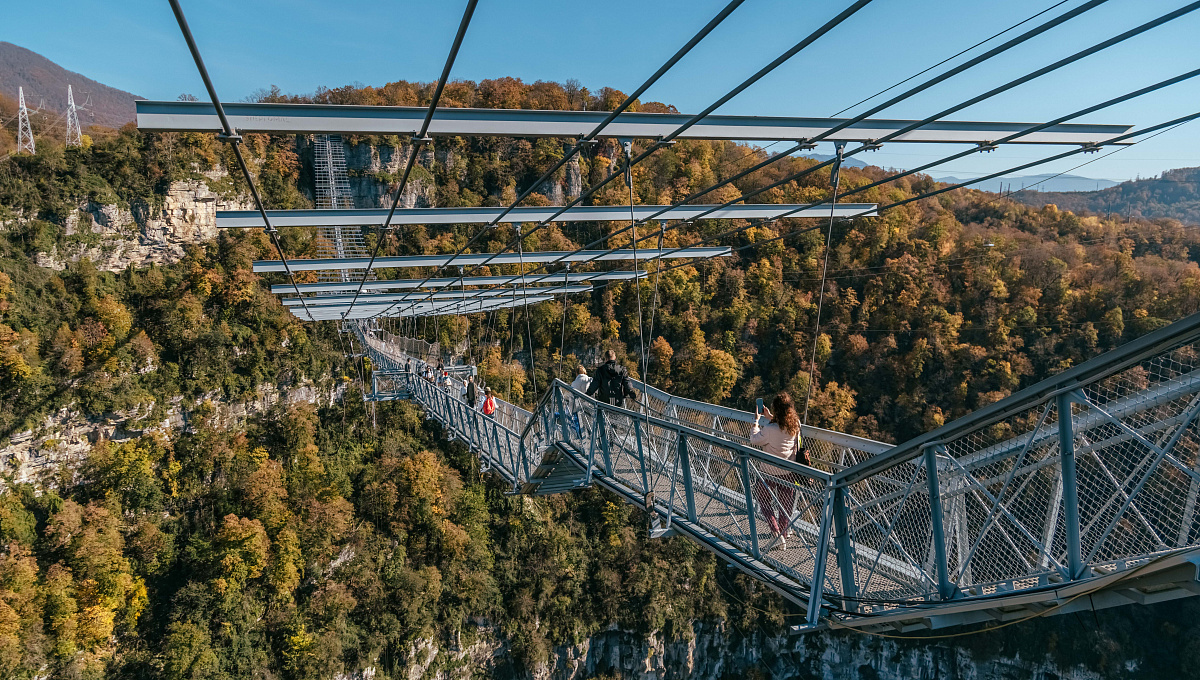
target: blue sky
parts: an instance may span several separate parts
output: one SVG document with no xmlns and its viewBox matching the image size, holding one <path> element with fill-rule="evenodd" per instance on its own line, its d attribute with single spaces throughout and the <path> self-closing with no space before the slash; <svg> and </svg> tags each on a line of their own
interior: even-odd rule
<svg viewBox="0 0 1200 680">
<path fill-rule="evenodd" d="M 297 94 L 356 82 L 377 85 L 399 79 L 428 81 L 437 78 L 466 0 L 408 0 L 389 2 L 310 0 L 183 0 L 183 5 L 222 99 L 238 100 L 269 84 Z M 607 85 L 630 92 L 724 6 L 727 0 L 481 0 L 452 76 L 474 80 L 511 75 L 528 81 L 577 79 L 592 89 Z M 877 0 L 719 111 L 734 114 L 827 116 L 1057 2 L 1053 0 Z M 173 99 L 182 92 L 204 94 L 166 0 L 66 1 L 9 3 L 0 38 L 24 46 L 89 77 L 152 99 Z M 956 119 L 1043 121 L 1199 67 L 1199 11 L 955 115 Z M 749 0 L 643 98 L 672 103 L 685 113 L 700 110 L 846 6 L 850 0 Z M 1111 0 L 1095 10 L 879 115 L 918 119 L 1181 6 L 1186 0 Z M 1076 174 L 1122 180 L 1200 164 L 1199 121 L 1076 170 Z M 1147 126 L 1200 109 L 1200 77 L 1079 120 Z M 973 156 L 943 167 L 941 173 L 965 176 L 995 171 L 1052 153 L 1048 148 L 1021 146 Z M 913 167 L 954 151 L 951 147 L 893 144 L 861 158 L 882 166 Z M 1079 156 L 1025 172 L 1063 171 L 1092 158 Z M 1036 23 L 1083 2 L 1071 0 Z"/>
</svg>

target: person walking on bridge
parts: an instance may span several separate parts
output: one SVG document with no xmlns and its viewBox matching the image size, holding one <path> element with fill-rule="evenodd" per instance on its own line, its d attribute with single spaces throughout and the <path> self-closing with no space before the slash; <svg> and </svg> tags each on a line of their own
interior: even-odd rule
<svg viewBox="0 0 1200 680">
<path fill-rule="evenodd" d="M 799 455 L 805 458 L 799 462 L 808 463 L 807 456 L 803 454 L 800 421 L 791 396 L 780 392 L 774 399 L 770 409 L 763 407 L 751 429 L 750 443 L 771 455 L 790 461 L 796 461 Z M 767 545 L 767 551 L 779 548 L 786 549 L 786 539 L 790 532 L 790 517 L 795 499 L 795 473 L 761 462 L 758 466 L 765 479 L 754 482 L 753 494 L 761 515 L 765 518 L 775 538 Z M 763 415 L 771 419 L 765 427 L 759 427 Z"/>
<path fill-rule="evenodd" d="M 474 375 L 469 375 L 467 381 L 465 388 L 465 399 L 469 408 L 474 409 L 478 407 L 477 399 L 478 393 Z"/>
<path fill-rule="evenodd" d="M 610 349 L 605 352 L 605 362 L 597 369 L 595 378 L 590 384 L 585 393 L 589 396 L 597 395 L 599 400 L 614 406 L 624 407 L 626 398 L 635 395 L 629 376 L 628 370 L 617 362 L 615 352 Z"/>
<path fill-rule="evenodd" d="M 571 384 L 571 387 L 578 392 L 586 394 L 592 382 L 592 380 L 587 374 L 585 367 L 581 365 L 579 365 L 576 372 L 577 372 L 576 376 Z"/>
</svg>

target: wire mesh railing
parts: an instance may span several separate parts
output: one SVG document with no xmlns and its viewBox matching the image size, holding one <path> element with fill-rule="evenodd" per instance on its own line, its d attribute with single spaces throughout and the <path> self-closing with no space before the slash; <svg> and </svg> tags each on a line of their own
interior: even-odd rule
<svg viewBox="0 0 1200 680">
<path fill-rule="evenodd" d="M 556 380 L 532 412 L 498 400 L 497 417 L 487 419 L 463 400 L 464 382 L 454 377 L 440 384 L 415 378 L 414 399 L 487 459 L 516 487 L 536 481 L 531 476 L 552 449 L 569 456 L 589 481 L 599 481 L 731 558 L 751 562 L 761 578 L 809 607 L 809 616 L 866 617 L 1048 589 L 1136 567 L 1157 555 L 1195 546 L 1200 534 L 1200 431 L 1200 316 L 1193 317 L 1067 372 L 911 442 L 894 446 L 810 427 L 803 432 L 813 457 L 812 467 L 776 458 L 747 446 L 752 414 L 684 399 L 638 383 L 643 397 L 623 408 L 597 402 Z M 372 337 L 365 345 L 388 350 L 391 345 Z"/>
</svg>

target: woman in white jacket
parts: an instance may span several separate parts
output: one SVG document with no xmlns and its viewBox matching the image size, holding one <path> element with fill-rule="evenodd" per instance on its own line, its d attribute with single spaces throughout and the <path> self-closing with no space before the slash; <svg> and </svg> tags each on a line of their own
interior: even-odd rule
<svg viewBox="0 0 1200 680">
<path fill-rule="evenodd" d="M 780 393 L 774 398 L 771 409 L 763 408 L 751 430 L 750 443 L 771 455 L 787 460 L 808 463 L 807 456 L 803 453 L 800 422 L 792 399 L 787 393 Z M 786 548 L 786 538 L 790 531 L 790 516 L 795 496 L 794 473 L 769 465 L 760 463 L 759 467 L 762 474 L 772 477 L 754 484 L 753 493 L 761 514 L 766 520 L 775 537 L 765 549 Z M 759 427 L 763 414 L 771 419 L 765 427 Z"/>
</svg>

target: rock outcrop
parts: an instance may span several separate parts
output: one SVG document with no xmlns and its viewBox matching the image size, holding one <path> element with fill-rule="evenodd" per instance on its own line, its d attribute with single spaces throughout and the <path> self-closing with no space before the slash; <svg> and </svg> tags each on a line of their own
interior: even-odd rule
<svg viewBox="0 0 1200 680">
<path fill-rule="evenodd" d="M 512 664 L 509 646 L 494 626 L 476 620 L 473 629 L 461 635 L 474 641 L 463 645 L 459 639 L 442 642 L 443 646 L 429 639 L 417 639 L 410 646 L 405 672 L 397 675 L 413 679 L 466 680 L 480 676 L 508 680 L 578 680 L 599 677 L 627 680 L 722 680 L 726 678 L 805 678 L 817 680 L 908 680 L 914 678 L 941 678 L 947 680 L 1009 680 L 1013 678 L 1034 678 L 1062 680 L 1100 680 L 1101 674 L 1081 667 L 1062 668 L 1049 659 L 994 656 L 979 658 L 963 647 L 949 642 L 903 642 L 853 634 L 821 633 L 770 636 L 759 632 L 749 637 L 735 634 L 723 623 L 694 623 L 690 639 L 665 642 L 658 634 L 645 635 L 612 629 L 592 636 L 579 643 L 553 648 L 548 660 L 529 669 Z M 375 674 L 374 666 L 365 672 Z"/>
<path fill-rule="evenodd" d="M 154 207 L 138 202 L 128 208 L 88 201 L 67 218 L 64 225 L 67 235 L 82 236 L 76 244 L 61 252 L 57 248 L 49 252 L 37 253 L 35 259 L 39 266 L 61 270 L 68 262 L 88 258 L 102 271 L 121 271 L 131 265 L 138 267 L 175 262 L 183 258 L 187 244 L 201 243 L 215 238 L 217 233 L 215 218 L 217 210 L 241 210 L 254 208 L 248 197 L 229 199 L 214 192 L 204 180 L 172 181 L 163 197 L 161 207 Z M 224 173 L 211 173 L 210 179 L 219 179 Z"/>
<path fill-rule="evenodd" d="M 152 403 L 134 411 L 89 416 L 72 407 L 65 407 L 47 417 L 34 429 L 11 435 L 6 446 L 0 449 L 0 468 L 16 467 L 16 481 L 32 482 L 44 472 L 54 471 L 63 466 L 73 467 L 86 458 L 96 443 L 102 441 L 119 442 L 155 433 L 168 434 L 187 428 L 197 407 L 208 402 L 215 409 L 209 418 L 221 427 L 226 428 L 267 411 L 278 403 L 331 403 L 342 397 L 346 385 L 340 384 L 331 391 L 322 391 L 313 383 L 306 381 L 282 388 L 265 384 L 258 388 L 256 398 L 249 401 L 228 402 L 213 394 L 192 402 L 185 402 L 182 397 L 175 397 L 165 410 L 162 420 L 148 421 L 153 409 Z"/>
</svg>

